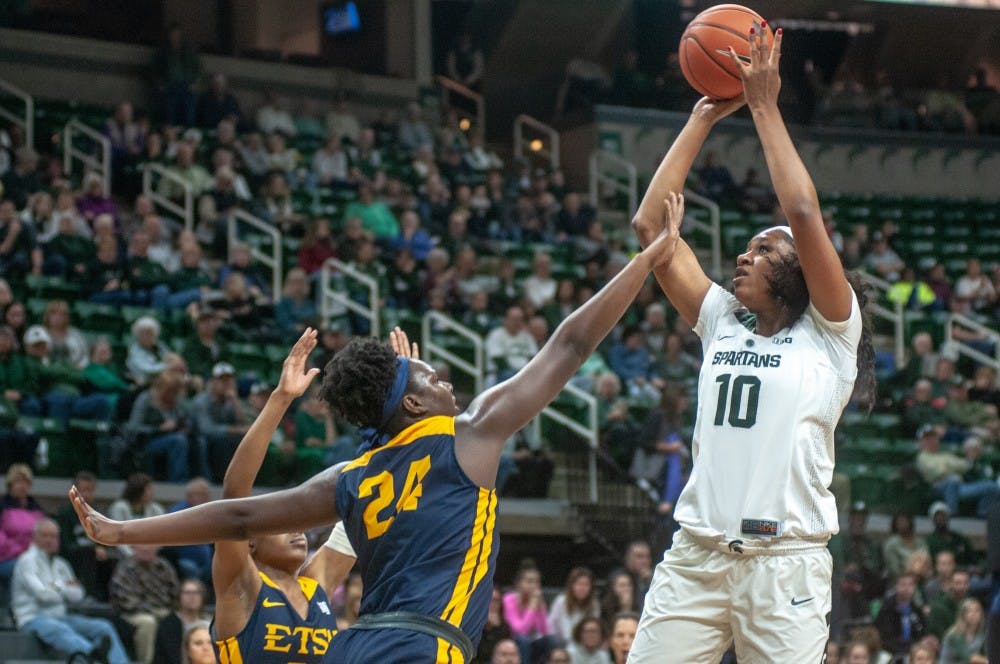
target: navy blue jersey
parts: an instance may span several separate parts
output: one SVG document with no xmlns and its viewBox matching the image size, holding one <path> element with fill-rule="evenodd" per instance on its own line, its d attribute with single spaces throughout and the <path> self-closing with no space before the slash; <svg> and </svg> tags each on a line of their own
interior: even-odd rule
<svg viewBox="0 0 1000 664">
<path fill-rule="evenodd" d="M 308 664 L 321 662 L 336 631 L 336 622 L 329 605 L 325 591 L 315 580 L 305 577 L 298 577 L 299 585 L 309 601 L 306 619 L 299 616 L 288 599 L 276 584 L 261 571 L 262 586 L 252 613 L 243 629 L 236 636 L 214 643 L 220 664 Z"/>
<path fill-rule="evenodd" d="M 496 491 L 475 485 L 459 466 L 455 453 L 455 418 L 440 416 L 425 419 L 405 429 L 385 445 L 372 449 L 344 467 L 337 486 L 336 503 L 357 558 L 364 585 L 361 614 L 374 614 L 393 611 L 411 611 L 440 618 L 462 629 L 477 644 L 487 618 L 499 541 L 494 536 L 497 502 Z M 438 638 L 436 661 L 461 663 L 458 649 Z"/>
</svg>

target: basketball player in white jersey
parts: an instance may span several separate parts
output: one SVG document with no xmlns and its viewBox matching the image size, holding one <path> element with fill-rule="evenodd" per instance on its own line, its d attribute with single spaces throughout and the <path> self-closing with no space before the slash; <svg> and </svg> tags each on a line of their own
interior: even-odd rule
<svg viewBox="0 0 1000 664">
<path fill-rule="evenodd" d="M 738 258 L 732 294 L 708 280 L 688 245 L 678 246 L 673 263 L 654 273 L 669 299 L 702 340 L 704 359 L 699 379 L 698 413 L 693 441 L 694 469 L 674 513 L 680 528 L 663 560 L 656 568 L 628 663 L 716 664 L 732 641 L 740 664 L 821 662 L 828 639 L 832 564 L 825 544 L 839 528 L 835 501 L 828 489 L 834 468 L 834 428 L 855 387 L 869 395 L 874 387 L 873 350 L 862 319 L 863 291 L 855 292 L 825 231 L 815 188 L 791 141 L 777 107 L 781 30 L 770 47 L 752 32 L 750 64 L 732 58 L 741 69 L 746 97 L 778 198 L 791 226 L 770 228 L 756 235 Z M 702 99 L 655 174 L 633 223 L 642 245 L 654 238 L 664 222 L 664 201 L 680 192 L 692 163 L 714 123 L 739 108 L 745 100 L 717 102 Z"/>
</svg>

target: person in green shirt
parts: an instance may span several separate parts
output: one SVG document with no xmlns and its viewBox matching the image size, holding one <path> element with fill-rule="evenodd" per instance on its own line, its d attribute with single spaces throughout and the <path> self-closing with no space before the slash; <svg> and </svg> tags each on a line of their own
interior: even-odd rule
<svg viewBox="0 0 1000 664">
<path fill-rule="evenodd" d="M 302 481 L 314 475 L 326 467 L 325 458 L 336 442 L 336 427 L 332 415 L 326 405 L 318 396 L 318 390 L 312 386 L 304 396 L 294 417 L 295 429 L 295 449 L 297 481 Z"/>
<path fill-rule="evenodd" d="M 379 240 L 386 240 L 396 238 L 400 233 L 398 221 L 388 207 L 383 203 L 374 199 L 374 193 L 370 183 L 363 182 L 359 185 L 358 194 L 358 199 L 350 203 L 344 211 L 344 218 L 360 217 L 364 229 L 370 232 Z"/>
<path fill-rule="evenodd" d="M 72 417 L 89 419 L 108 420 L 111 414 L 111 407 L 106 396 L 98 393 L 83 395 L 80 388 L 86 383 L 82 371 L 61 362 L 52 361 L 49 356 L 51 339 L 46 329 L 38 324 L 28 328 L 24 337 L 24 342 L 26 353 L 25 361 L 30 371 L 34 372 L 46 409 L 46 416 L 66 422 Z"/>
<path fill-rule="evenodd" d="M 23 355 L 17 351 L 16 333 L 8 326 L 0 326 L 0 398 L 0 409 L 4 412 L 0 422 L 8 426 L 16 422 L 19 412 L 28 415 L 42 415 L 42 406 L 37 394 L 38 378 L 33 365 L 28 363 Z"/>
<path fill-rule="evenodd" d="M 46 274 L 57 275 L 76 280 L 81 279 L 86 275 L 95 251 L 95 246 L 92 240 L 77 233 L 74 217 L 68 215 L 62 215 L 59 220 L 58 232 L 45 246 L 45 257 L 43 270 Z"/>
<path fill-rule="evenodd" d="M 151 294 L 151 306 L 166 311 L 183 308 L 193 303 L 200 302 L 203 296 L 212 286 L 215 281 L 214 276 L 202 267 L 203 254 L 200 246 L 196 241 L 182 242 L 179 252 L 180 256 L 180 268 L 165 276 L 164 282 L 167 288 L 154 288 Z"/>
<path fill-rule="evenodd" d="M 925 539 L 929 552 L 934 559 L 940 551 L 950 551 L 954 554 L 956 562 L 960 565 L 968 565 L 975 562 L 975 553 L 969 540 L 962 535 L 950 529 L 950 521 L 951 511 L 946 503 L 939 501 L 933 504 L 929 510 L 929 515 L 933 522 L 934 530 Z"/>
<path fill-rule="evenodd" d="M 940 638 L 952 627 L 958 615 L 958 607 L 966 597 L 969 589 L 969 575 L 967 571 L 959 569 L 954 572 L 950 581 L 944 591 L 937 596 L 931 604 L 927 620 L 927 625 L 929 632 Z"/>
<path fill-rule="evenodd" d="M 112 362 L 112 349 L 109 341 L 103 337 L 94 342 L 90 355 L 90 362 L 83 370 L 82 374 L 88 385 L 98 394 L 102 394 L 107 398 L 111 412 L 115 412 L 120 394 L 121 395 L 131 391 L 132 387 L 120 374 Z"/>
<path fill-rule="evenodd" d="M 225 360 L 223 347 L 217 339 L 218 330 L 222 322 L 215 310 L 209 307 L 197 308 L 197 305 L 192 305 L 191 315 L 194 320 L 194 331 L 183 340 L 180 354 L 186 359 L 191 374 L 205 378 L 209 377 L 215 364 Z"/>
</svg>

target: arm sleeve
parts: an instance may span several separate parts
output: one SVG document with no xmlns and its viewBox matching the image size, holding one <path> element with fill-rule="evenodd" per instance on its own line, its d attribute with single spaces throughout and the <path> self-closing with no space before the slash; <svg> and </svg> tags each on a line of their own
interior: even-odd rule
<svg viewBox="0 0 1000 664">
<path fill-rule="evenodd" d="M 341 554 L 356 558 L 356 553 L 351 544 L 347 535 L 343 520 L 337 522 L 332 531 L 330 536 L 325 544 L 325 546 Z"/>
</svg>

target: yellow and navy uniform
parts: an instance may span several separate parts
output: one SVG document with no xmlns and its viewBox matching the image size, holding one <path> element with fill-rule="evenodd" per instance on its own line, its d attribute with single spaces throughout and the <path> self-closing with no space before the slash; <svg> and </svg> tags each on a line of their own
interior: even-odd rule
<svg viewBox="0 0 1000 664">
<path fill-rule="evenodd" d="M 496 491 L 475 485 L 460 467 L 455 454 L 455 418 L 439 416 L 416 422 L 382 446 L 367 451 L 343 468 L 336 491 L 336 505 L 356 554 L 364 585 L 361 615 L 401 611 L 437 617 L 461 629 L 477 645 L 485 623 L 492 592 L 498 542 L 494 535 L 497 505 Z M 341 631 L 331 646 L 327 661 L 342 664 L 377 662 L 465 664 L 458 649 L 443 639 L 404 629 L 354 630 Z"/>
<path fill-rule="evenodd" d="M 308 664 L 322 662 L 336 629 L 336 622 L 329 605 L 325 591 L 315 580 L 300 576 L 298 582 L 309 603 L 305 620 L 298 614 L 286 596 L 274 582 L 261 572 L 262 585 L 255 607 L 243 629 L 235 636 L 215 642 L 216 654 L 220 664 Z"/>
</svg>

